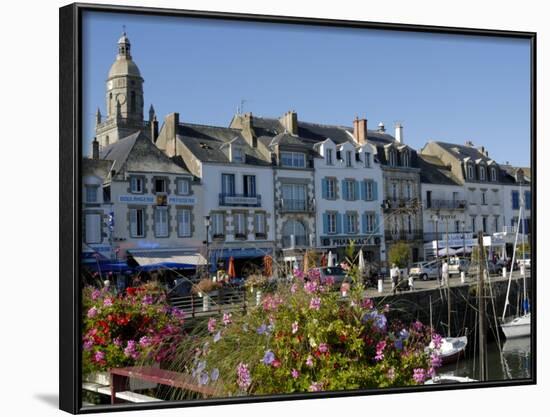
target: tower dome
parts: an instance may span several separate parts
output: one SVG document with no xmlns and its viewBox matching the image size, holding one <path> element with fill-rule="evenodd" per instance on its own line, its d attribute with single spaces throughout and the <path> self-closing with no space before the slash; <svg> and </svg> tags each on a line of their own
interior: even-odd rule
<svg viewBox="0 0 550 417">
<path fill-rule="evenodd" d="M 126 32 L 124 32 L 118 41 L 118 53 L 114 62 L 109 70 L 108 79 L 123 76 L 132 76 L 141 78 L 141 74 L 138 67 L 132 59 L 131 52 L 131 44 Z"/>
</svg>

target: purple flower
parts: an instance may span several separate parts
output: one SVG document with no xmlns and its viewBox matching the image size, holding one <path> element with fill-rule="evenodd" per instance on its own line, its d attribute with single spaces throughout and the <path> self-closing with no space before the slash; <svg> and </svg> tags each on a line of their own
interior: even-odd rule
<svg viewBox="0 0 550 417">
<path fill-rule="evenodd" d="M 198 365 L 193 369 L 192 374 L 193 377 L 198 376 L 205 370 L 206 366 L 206 362 L 204 361 L 200 361 L 196 364 Z"/>
<path fill-rule="evenodd" d="M 150 346 L 152 341 L 150 337 L 146 336 L 144 336 L 140 338 L 139 342 L 140 346 L 145 347 L 143 348 Z"/>
<path fill-rule="evenodd" d="M 93 346 L 93 340 L 89 339 L 83 342 L 83 348 L 85 351 L 89 351 Z"/>
<path fill-rule="evenodd" d="M 91 297 L 93 301 L 97 300 L 100 296 L 101 295 L 101 291 L 97 289 L 94 289 L 91 294 Z"/>
<path fill-rule="evenodd" d="M 212 333 L 215 331 L 216 325 L 216 319 L 214 318 L 210 318 L 208 322 L 208 323 L 207 327 L 209 332 Z"/>
<path fill-rule="evenodd" d="M 109 307 L 113 305 L 113 303 L 112 299 L 108 297 L 104 299 L 104 306 Z"/>
<path fill-rule="evenodd" d="M 413 372 L 413 379 L 414 379 L 416 383 L 421 384 L 425 381 L 426 377 L 426 371 L 422 368 L 415 368 Z"/>
<path fill-rule="evenodd" d="M 268 327 L 265 323 L 261 325 L 256 329 L 257 334 L 262 335 L 268 332 Z"/>
<path fill-rule="evenodd" d="M 291 371 L 291 376 L 295 379 L 297 379 L 299 376 L 300 375 L 298 371 L 297 370 L 293 368 Z"/>
<path fill-rule="evenodd" d="M 136 342 L 133 340 L 129 340 L 125 349 L 124 350 L 124 354 L 126 357 L 130 357 L 136 360 L 139 356 L 139 352 L 137 352 L 136 347 Z"/>
<path fill-rule="evenodd" d="M 294 276 L 300 279 L 303 279 L 304 277 L 304 272 L 302 270 L 298 269 L 294 269 Z"/>
<path fill-rule="evenodd" d="M 122 344 L 122 342 L 119 337 L 115 337 L 117 338 L 113 339 L 113 344 L 118 347 L 120 347 Z"/>
<path fill-rule="evenodd" d="M 365 322 L 371 319 L 374 325 L 374 326 L 380 330 L 386 330 L 387 320 L 385 316 L 385 315 L 374 310 L 373 311 L 366 313 L 363 317 L 363 322 Z"/>
<path fill-rule="evenodd" d="M 221 331 L 218 331 L 214 336 L 213 340 L 214 342 L 218 342 L 221 338 Z"/>
<path fill-rule="evenodd" d="M 422 323 L 418 320 L 413 323 L 413 329 L 419 332 L 422 331 L 423 327 L 424 327 Z"/>
<path fill-rule="evenodd" d="M 98 312 L 98 309 L 94 306 L 88 310 L 87 315 L 88 318 L 92 318 L 96 316 Z"/>
<path fill-rule="evenodd" d="M 229 325 L 232 321 L 231 319 L 232 315 L 231 313 L 225 313 L 224 312 L 222 321 L 225 326 Z"/>
<path fill-rule="evenodd" d="M 308 278 L 312 281 L 319 281 L 321 276 L 320 274 L 320 270 L 315 268 L 316 269 L 310 269 L 308 272 Z"/>
<path fill-rule="evenodd" d="M 205 385 L 207 384 L 209 380 L 209 376 L 207 372 L 204 372 L 200 374 L 198 379 L 199 385 Z"/>
<path fill-rule="evenodd" d="M 318 297 L 313 297 L 310 302 L 309 307 L 310 309 L 319 310 L 321 305 L 321 299 Z"/>
<path fill-rule="evenodd" d="M 290 289 L 291 293 L 295 293 L 297 290 L 297 286 L 296 284 L 292 284 L 291 288 Z"/>
<path fill-rule="evenodd" d="M 309 281 L 304 284 L 304 289 L 307 293 L 311 294 L 316 292 L 318 289 L 318 283 L 315 281 Z"/>
<path fill-rule="evenodd" d="M 374 307 L 374 303 L 372 299 L 368 298 L 364 298 L 361 303 L 361 307 L 365 309 L 369 309 L 369 310 L 373 308 Z"/>
<path fill-rule="evenodd" d="M 294 321 L 292 324 L 292 334 L 296 334 L 297 333 L 299 329 L 299 325 L 297 321 Z"/>
<path fill-rule="evenodd" d="M 407 340 L 409 336 L 409 332 L 405 329 L 402 329 L 399 333 L 399 338 L 403 340 Z"/>
<path fill-rule="evenodd" d="M 218 368 L 214 368 L 216 369 L 213 369 L 210 375 L 210 379 L 214 382 L 218 380 L 219 376 L 220 373 Z"/>
<path fill-rule="evenodd" d="M 241 363 L 238 364 L 237 369 L 237 385 L 243 390 L 247 390 L 248 388 L 251 384 L 251 379 L 250 372 L 248 368 L 248 365 L 241 362 Z"/>
<path fill-rule="evenodd" d="M 434 353 L 432 353 L 430 357 L 432 367 L 435 368 L 441 367 L 442 363 L 442 359 L 441 358 L 438 354 Z"/>
<path fill-rule="evenodd" d="M 319 352 L 323 353 L 327 353 L 329 350 L 328 345 L 325 343 L 320 343 L 319 348 L 318 347 Z"/>
<path fill-rule="evenodd" d="M 144 296 L 142 300 L 142 304 L 147 305 L 151 305 L 153 303 L 153 299 L 152 295 L 148 294 Z"/>
<path fill-rule="evenodd" d="M 312 392 L 317 392 L 322 390 L 323 386 L 324 385 L 320 382 L 314 382 L 316 383 L 312 383 L 309 387 L 309 391 Z"/>
<path fill-rule="evenodd" d="M 308 367 L 312 367 L 314 366 L 313 361 L 313 359 L 311 355 L 308 355 L 307 359 L 306 360 L 306 364 Z"/>
<path fill-rule="evenodd" d="M 401 350 L 403 347 L 403 339 L 399 338 L 394 341 L 394 345 L 396 349 Z"/>
<path fill-rule="evenodd" d="M 432 340 L 434 348 L 435 349 L 440 349 L 442 344 L 442 337 L 438 333 L 434 333 L 432 336 Z"/>
<path fill-rule="evenodd" d="M 333 286 L 335 283 L 335 278 L 332 276 L 325 276 L 323 280 L 323 284 L 324 284 L 328 286 Z"/>
<path fill-rule="evenodd" d="M 171 311 L 172 311 L 173 316 L 177 319 L 184 319 L 185 313 L 180 309 L 176 307 L 173 307 Z"/>
<path fill-rule="evenodd" d="M 105 358 L 105 353 L 101 351 L 96 351 L 94 355 L 94 359 L 96 362 L 100 362 L 104 360 Z"/>
<path fill-rule="evenodd" d="M 275 356 L 273 352 L 269 350 L 267 351 L 266 351 L 262 360 L 262 362 L 266 365 L 271 365 L 275 360 Z"/>
</svg>

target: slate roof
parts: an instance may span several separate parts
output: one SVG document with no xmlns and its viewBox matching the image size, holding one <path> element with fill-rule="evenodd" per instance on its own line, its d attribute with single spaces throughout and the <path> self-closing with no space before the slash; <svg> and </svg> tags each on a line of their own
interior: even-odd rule
<svg viewBox="0 0 550 417">
<path fill-rule="evenodd" d="M 82 176 L 93 175 L 103 179 L 107 178 L 110 172 L 110 170 L 113 164 L 113 160 L 96 159 L 86 158 L 82 158 Z"/>
<path fill-rule="evenodd" d="M 239 129 L 235 129 L 226 127 L 210 126 L 186 123 L 179 123 L 177 130 L 177 136 L 195 156 L 198 159 L 203 162 L 230 163 L 229 159 L 221 148 L 227 143 L 232 141 L 237 138 L 243 138 Z M 259 152 L 246 144 L 244 151 L 247 164 L 263 166 L 271 166 L 270 162 L 264 160 Z"/>
<path fill-rule="evenodd" d="M 458 159 L 462 160 L 467 157 L 469 157 L 474 161 L 480 159 L 487 163 L 493 159 L 488 157 L 480 151 L 480 150 L 473 146 L 463 145 L 451 143 L 436 141 L 437 144 L 449 152 Z"/>
<path fill-rule="evenodd" d="M 420 174 L 420 179 L 421 183 L 437 184 L 453 186 L 461 186 L 460 180 L 453 175 L 449 166 L 445 166 L 443 162 L 438 158 L 434 156 L 424 155 L 419 154 L 417 157 L 418 167 L 421 169 Z"/>
<path fill-rule="evenodd" d="M 101 159 L 114 161 L 113 169 L 117 174 L 130 171 L 135 172 L 147 172 L 177 174 L 189 174 L 189 172 L 174 162 L 152 143 L 150 140 L 143 132 L 139 131 L 103 148 L 100 153 Z"/>
<path fill-rule="evenodd" d="M 500 166 L 503 172 L 508 179 L 510 181 L 517 182 L 516 180 L 517 170 L 522 169 L 524 173 L 524 179 L 526 183 L 530 183 L 531 181 L 531 168 L 529 167 L 516 167 L 509 165 L 504 164 Z"/>
</svg>

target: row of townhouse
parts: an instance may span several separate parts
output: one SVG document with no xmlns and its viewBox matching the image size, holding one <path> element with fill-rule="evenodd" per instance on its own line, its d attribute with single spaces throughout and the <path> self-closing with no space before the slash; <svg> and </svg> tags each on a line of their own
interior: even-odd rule
<svg viewBox="0 0 550 417">
<path fill-rule="evenodd" d="M 520 202 L 526 201 L 525 231 L 530 227 L 530 172 L 497 163 L 489 158 L 486 149 L 431 141 L 419 152 L 404 144 L 403 127 L 397 124 L 393 135 L 387 133 L 382 122 L 375 130 L 367 129 L 367 120 L 355 118 L 351 127 L 304 122 L 292 110 L 277 118 L 256 117 L 249 113 L 235 115 L 227 127 L 199 125 L 180 121 L 178 112 L 166 116 L 160 129 L 151 104 L 148 121 L 143 118 L 143 79 L 130 53 L 130 41 L 124 34 L 119 41 L 117 57 L 109 72 L 106 88 L 107 112 L 104 120 L 98 108 L 92 157 L 83 161 L 83 254 L 90 260 L 92 254 L 145 266 L 164 265 L 195 267 L 207 261 L 213 268 L 223 267 L 232 256 L 240 274 L 261 265 L 266 254 L 275 260 L 276 270 L 288 269 L 301 261 L 306 249 L 313 248 L 325 253 L 332 252 L 339 260 L 343 259 L 345 248 L 352 242 L 363 250 L 367 260 L 384 266 L 391 245 L 400 241 L 408 241 L 413 263 L 427 256 L 426 242 L 440 240 L 443 231 L 473 235 L 475 231 L 512 233 L 516 226 Z"/>
</svg>

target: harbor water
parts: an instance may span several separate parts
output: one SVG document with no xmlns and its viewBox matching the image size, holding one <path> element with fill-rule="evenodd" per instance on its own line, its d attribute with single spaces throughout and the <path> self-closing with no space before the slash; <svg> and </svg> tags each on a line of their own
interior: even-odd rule
<svg viewBox="0 0 550 417">
<path fill-rule="evenodd" d="M 531 339 L 528 337 L 514 339 L 502 340 L 500 350 L 497 341 L 488 343 L 487 348 L 487 363 L 488 381 L 499 381 L 506 380 L 527 379 L 531 377 L 532 364 L 531 357 Z M 451 375 L 471 378 L 479 381 L 479 360 L 477 352 L 473 349 L 468 349 L 469 351 L 465 357 L 452 364 L 448 364 L 442 367 L 438 371 L 438 375 Z"/>
</svg>

